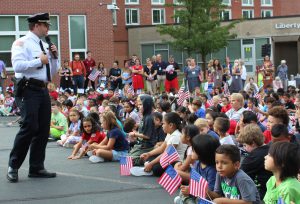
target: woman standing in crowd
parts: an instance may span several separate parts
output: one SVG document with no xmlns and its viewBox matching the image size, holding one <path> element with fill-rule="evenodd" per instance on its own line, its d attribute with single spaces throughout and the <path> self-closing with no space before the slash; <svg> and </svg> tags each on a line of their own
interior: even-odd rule
<svg viewBox="0 0 300 204">
<path fill-rule="evenodd" d="M 222 85 L 222 81 L 223 69 L 218 59 L 215 59 L 213 62 L 213 67 L 215 71 L 214 84 L 215 87 L 221 87 Z"/>
<path fill-rule="evenodd" d="M 69 60 L 65 59 L 64 62 L 63 66 L 59 69 L 59 76 L 61 77 L 60 80 L 60 88 L 63 89 L 63 90 L 72 88 L 73 84 L 72 83 L 72 79 L 73 73 L 71 67 L 69 65 Z"/>
<path fill-rule="evenodd" d="M 146 65 L 144 67 L 144 74 L 146 77 L 147 92 L 152 95 L 156 94 L 157 86 L 157 71 L 153 65 L 153 64 L 150 58 L 147 58 L 146 61 Z"/>
<path fill-rule="evenodd" d="M 113 66 L 110 70 L 109 75 L 110 80 L 111 84 L 111 88 L 114 90 L 118 88 L 118 89 L 122 89 L 122 85 L 121 70 L 118 66 L 118 61 L 114 61 Z"/>
<path fill-rule="evenodd" d="M 197 65 L 195 59 L 190 59 L 190 66 L 186 67 L 184 71 L 187 81 L 189 92 L 193 93 L 192 92 L 194 91 L 196 87 L 200 88 L 201 86 L 201 82 L 199 78 L 199 76 L 203 77 L 202 76 L 201 68 Z"/>
<path fill-rule="evenodd" d="M 234 62 L 234 64 L 232 72 L 232 83 L 230 87 L 231 91 L 231 93 L 238 93 L 241 89 L 242 91 L 242 81 L 241 77 L 242 73 L 242 68 L 241 64 L 240 64 L 238 59 L 237 58 Z"/>
<path fill-rule="evenodd" d="M 134 90 L 138 93 L 141 93 L 141 90 L 144 89 L 143 74 L 144 74 L 143 67 L 140 63 L 140 60 L 138 59 L 135 60 L 135 64 L 136 65 L 132 66 L 132 81 Z"/>
<path fill-rule="evenodd" d="M 271 60 L 270 61 L 270 57 L 266 55 L 264 58 L 263 64 L 261 70 L 262 68 L 263 74 L 264 72 L 264 77 L 263 81 L 264 87 L 265 88 L 269 85 L 271 84 L 272 86 L 273 74 L 275 70 L 274 66 Z"/>
<path fill-rule="evenodd" d="M 245 84 L 247 77 L 247 73 L 246 66 L 244 64 L 244 60 L 240 59 L 239 58 L 239 62 L 242 72 L 241 71 L 242 86 L 243 88 L 245 85 Z"/>
<path fill-rule="evenodd" d="M 132 83 L 132 70 L 129 68 L 128 63 L 129 62 L 125 62 L 124 71 L 123 69 L 122 76 L 122 80 L 123 88 L 124 86 L 129 84 L 130 86 Z"/>
</svg>

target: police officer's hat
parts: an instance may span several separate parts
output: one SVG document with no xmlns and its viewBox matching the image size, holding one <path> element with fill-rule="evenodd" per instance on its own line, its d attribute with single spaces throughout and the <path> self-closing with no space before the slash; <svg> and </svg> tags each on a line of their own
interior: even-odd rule
<svg viewBox="0 0 300 204">
<path fill-rule="evenodd" d="M 27 19 L 27 21 L 30 23 L 45 23 L 49 25 L 51 25 L 50 21 L 50 17 L 49 13 L 38 13 L 36 14 L 35 14 L 31 16 L 30 15 Z"/>
</svg>

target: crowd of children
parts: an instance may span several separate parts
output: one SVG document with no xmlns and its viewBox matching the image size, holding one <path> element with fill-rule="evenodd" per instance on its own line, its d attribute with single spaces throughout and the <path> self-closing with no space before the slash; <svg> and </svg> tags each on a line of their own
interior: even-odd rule
<svg viewBox="0 0 300 204">
<path fill-rule="evenodd" d="M 206 198 L 216 203 L 264 203 L 268 204 L 279 203 L 300 203 L 300 184 L 299 180 L 300 158 L 300 92 L 291 86 L 285 92 L 281 86 L 274 90 L 270 84 L 264 89 L 253 86 L 253 78 L 250 79 L 244 90 L 232 94 L 220 87 L 213 87 L 213 84 L 205 84 L 204 89 L 196 87 L 193 93 L 178 106 L 177 101 L 180 96 L 175 90 L 151 95 L 145 94 L 142 88 L 132 89 L 129 82 L 121 89 L 107 89 L 106 85 L 101 84 L 97 90 L 90 89 L 84 94 L 75 95 L 70 89 L 56 89 L 53 83 L 48 84 L 49 93 L 52 99 L 51 105 L 52 111 L 49 135 L 49 140 L 55 140 L 59 146 L 72 149 L 67 159 L 74 160 L 86 158 L 93 163 L 119 161 L 121 157 L 131 156 L 134 166 L 130 171 L 133 176 L 161 176 L 165 170 L 160 163 L 160 159 L 171 144 L 179 154 L 179 159 L 171 164 L 182 179 L 179 195 L 175 198 L 174 203 L 197 203 L 198 198 L 190 195 L 189 179 L 191 171 L 197 171 L 208 183 Z M 0 97 L 0 114 L 5 115 L 15 114 L 19 109 L 15 106 L 12 92 L 7 91 L 5 95 Z M 140 72 L 140 66 L 136 64 L 136 73 Z M 139 79 L 133 78 L 133 83 L 138 83 Z"/>
</svg>

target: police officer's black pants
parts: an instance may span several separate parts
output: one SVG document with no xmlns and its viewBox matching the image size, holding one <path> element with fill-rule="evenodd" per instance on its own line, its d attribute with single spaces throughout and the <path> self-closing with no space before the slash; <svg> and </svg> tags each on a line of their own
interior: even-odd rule
<svg viewBox="0 0 300 204">
<path fill-rule="evenodd" d="M 51 114 L 51 107 L 49 94 L 47 88 L 32 87 L 24 89 L 22 97 L 21 115 L 23 122 L 21 125 L 20 129 L 16 136 L 12 150 L 10 154 L 9 162 L 9 166 L 15 169 L 19 169 L 23 162 L 25 158 L 30 146 L 29 165 L 29 171 L 34 172 L 39 170 L 44 169 L 45 151 L 49 135 L 50 124 Z"/>
</svg>

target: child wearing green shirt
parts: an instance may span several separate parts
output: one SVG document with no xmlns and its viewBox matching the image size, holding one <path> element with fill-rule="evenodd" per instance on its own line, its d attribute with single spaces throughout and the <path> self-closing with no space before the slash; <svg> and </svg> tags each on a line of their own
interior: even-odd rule
<svg viewBox="0 0 300 204">
<path fill-rule="evenodd" d="M 61 103 L 57 101 L 53 101 L 51 104 L 51 108 L 52 112 L 51 114 L 50 133 L 51 137 L 55 139 L 60 139 L 60 137 L 61 135 L 66 133 L 68 126 L 68 124 L 67 119 L 63 113 L 61 113 L 61 107 L 62 107 Z"/>
<path fill-rule="evenodd" d="M 264 198 L 264 202 L 267 204 L 280 203 L 283 201 L 287 204 L 293 203 L 300 204 L 300 183 L 297 179 L 297 175 L 300 167 L 300 148 L 298 144 L 286 142 L 277 142 L 273 143 L 269 150 L 268 156 L 265 156 L 265 169 L 272 172 L 273 176 L 269 179 L 266 185 L 267 191 Z"/>
</svg>

